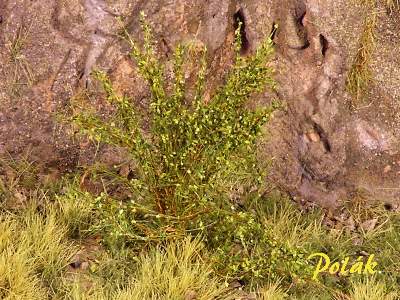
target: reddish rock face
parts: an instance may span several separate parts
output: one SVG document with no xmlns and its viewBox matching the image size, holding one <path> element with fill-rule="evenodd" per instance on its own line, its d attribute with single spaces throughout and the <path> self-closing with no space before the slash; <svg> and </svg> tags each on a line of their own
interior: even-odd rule
<svg viewBox="0 0 400 300">
<path fill-rule="evenodd" d="M 307 1 L 287 1 L 275 10 L 275 17 L 282 26 L 276 37 L 277 51 L 277 67 L 280 79 L 280 98 L 285 99 L 288 105 L 288 112 L 280 121 L 287 125 L 278 125 L 279 132 L 283 133 L 282 128 L 290 128 L 291 136 L 280 139 L 277 134 L 273 135 L 280 145 L 286 151 L 279 151 L 272 142 L 271 152 L 278 153 L 275 177 L 296 196 L 322 204 L 334 206 L 354 192 L 360 190 L 367 191 L 371 198 L 386 201 L 399 201 L 399 191 L 397 187 L 400 180 L 398 171 L 386 166 L 396 164 L 398 156 L 399 118 L 400 65 L 395 53 L 400 47 L 392 43 L 400 38 L 398 11 L 391 14 L 380 4 L 377 8 L 376 27 L 374 31 L 376 44 L 369 64 L 372 80 L 360 99 L 356 100 L 346 92 L 346 80 L 361 46 L 360 39 L 366 29 L 366 21 L 371 14 L 371 8 L 359 6 L 343 1 L 332 1 L 311 0 Z M 288 159 L 288 151 L 292 157 Z"/>
<path fill-rule="evenodd" d="M 360 48 L 360 38 L 365 28 L 365 18 L 371 13 L 369 8 L 342 0 L 295 0 L 199 1 L 171 0 L 167 1 L 89 0 L 53 1 L 3 0 L 0 5 L 0 153 L 8 152 L 15 156 L 28 151 L 33 159 L 43 165 L 43 172 L 70 171 L 80 164 L 90 163 L 95 152 L 92 144 L 76 141 L 67 126 L 57 121 L 56 115 L 69 109 L 71 98 L 85 88 L 95 95 L 96 85 L 89 76 L 92 68 L 102 68 L 110 73 L 118 89 L 130 95 L 135 103 L 145 111 L 148 97 L 148 89 L 136 72 L 135 65 L 127 58 L 128 46 L 117 36 L 122 24 L 140 41 L 138 14 L 143 10 L 154 27 L 162 60 L 169 58 L 178 42 L 195 41 L 208 47 L 210 67 L 210 90 L 219 84 L 232 62 L 232 44 L 235 21 L 239 17 L 244 24 L 245 55 L 255 50 L 261 39 L 271 34 L 275 25 L 279 28 L 273 35 L 277 55 L 273 62 L 279 87 L 276 94 L 266 93 L 254 100 L 257 105 L 267 105 L 273 97 L 279 98 L 287 104 L 287 110 L 279 113 L 269 126 L 270 138 L 260 143 L 260 157 L 273 157 L 275 163 L 267 180 L 272 180 L 299 200 L 316 202 L 325 206 L 335 206 L 359 189 L 366 190 L 372 199 L 395 202 L 400 200 L 399 106 L 400 102 L 400 14 L 397 10 L 387 11 L 383 5 L 378 8 L 375 32 L 375 48 L 370 65 L 373 80 L 357 104 L 346 90 L 346 79 Z M 114 149 L 102 147 L 99 152 L 104 161 L 111 163 L 124 155 Z M 97 97 L 92 97 L 95 105 L 106 114 L 112 110 Z M 116 19 L 123 16 L 123 24 Z"/>
</svg>

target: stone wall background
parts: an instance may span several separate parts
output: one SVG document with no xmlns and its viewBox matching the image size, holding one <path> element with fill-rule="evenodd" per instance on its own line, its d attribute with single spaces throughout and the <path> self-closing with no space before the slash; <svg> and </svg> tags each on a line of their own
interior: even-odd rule
<svg viewBox="0 0 400 300">
<path fill-rule="evenodd" d="M 167 60 L 178 42 L 194 41 L 209 47 L 210 90 L 221 82 L 232 61 L 232 43 L 234 35 L 234 16 L 239 13 L 245 22 L 247 44 L 244 52 L 251 53 L 262 39 L 269 35 L 276 24 L 280 27 L 274 36 L 276 55 L 272 63 L 276 69 L 279 86 L 277 93 L 267 92 L 256 99 L 257 105 L 268 104 L 274 96 L 285 102 L 287 110 L 278 113 L 269 127 L 269 139 L 260 143 L 260 153 L 273 158 L 274 163 L 268 178 L 300 201 L 331 207 L 361 191 L 374 200 L 396 203 L 400 201 L 400 134 L 400 13 L 396 11 L 389 12 L 380 2 L 377 9 L 376 46 L 371 64 L 373 79 L 361 102 L 355 107 L 351 96 L 346 91 L 346 78 L 359 49 L 366 16 L 371 12 L 367 6 L 344 0 L 249 0 L 245 1 L 221 0 L 152 0 L 148 1 L 124 0 L 79 0 L 59 1 L 1 0 L 0 5 L 0 153 L 15 157 L 26 154 L 40 165 L 42 173 L 61 175 L 93 161 L 95 153 L 97 158 L 111 164 L 123 156 L 118 150 L 102 147 L 94 152 L 95 145 L 74 139 L 69 128 L 57 121 L 57 114 L 68 109 L 72 97 L 87 87 L 95 104 L 107 113 L 109 108 L 95 96 L 97 88 L 89 75 L 93 67 L 107 69 L 119 90 L 129 94 L 138 106 L 145 108 L 149 96 L 145 85 L 136 72 L 134 64 L 127 58 L 128 46 L 117 36 L 121 26 L 116 20 L 117 15 L 124 17 L 125 25 L 137 41 L 141 39 L 138 23 L 139 12 L 143 10 L 154 29 L 161 58 Z"/>
</svg>

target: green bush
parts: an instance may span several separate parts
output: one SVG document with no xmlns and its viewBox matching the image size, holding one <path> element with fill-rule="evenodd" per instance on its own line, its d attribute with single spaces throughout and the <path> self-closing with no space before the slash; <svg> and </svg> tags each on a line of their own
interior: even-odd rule
<svg viewBox="0 0 400 300">
<path fill-rule="evenodd" d="M 216 252 L 213 257 L 217 271 L 227 278 L 255 279 L 268 277 L 287 272 L 294 276 L 304 268 L 304 255 L 299 249 L 279 243 L 267 226 L 251 212 L 240 211 L 243 206 L 232 201 L 229 196 L 231 190 L 238 186 L 253 191 L 248 193 L 248 198 L 259 198 L 263 176 L 256 158 L 256 140 L 262 128 L 270 118 L 277 105 L 251 110 L 246 106 L 253 95 L 263 91 L 267 86 L 274 89 L 273 70 L 268 64 L 273 52 L 271 40 L 266 38 L 253 55 L 244 57 L 240 55 L 241 42 L 238 28 L 236 34 L 234 66 L 227 76 L 225 84 L 217 89 L 209 101 L 205 101 L 206 71 L 206 48 L 199 51 L 201 63 L 195 84 L 191 86 L 185 79 L 185 62 L 194 52 L 190 45 L 178 45 L 174 57 L 174 80 L 171 87 L 164 81 L 166 67 L 157 59 L 151 31 L 142 14 L 141 22 L 144 33 L 144 45 L 142 50 L 125 31 L 125 38 L 132 48 L 131 55 L 151 90 L 149 129 L 145 129 L 139 115 L 129 99 L 116 93 L 110 80 L 105 73 L 97 71 L 93 74 L 101 83 L 109 102 L 116 106 L 116 113 L 112 120 L 103 120 L 93 114 L 85 112 L 74 116 L 73 121 L 84 133 L 97 141 L 125 148 L 136 165 L 135 179 L 124 178 L 111 171 L 103 172 L 130 190 L 131 197 L 125 202 L 106 192 L 97 197 L 98 221 L 92 230 L 103 233 L 104 241 L 112 249 L 152 242 L 158 242 L 171 238 L 182 237 L 187 235 L 202 236 L 208 247 Z M 244 250 L 231 255 L 237 246 Z"/>
<path fill-rule="evenodd" d="M 236 43 L 237 53 L 234 66 L 227 78 L 226 84 L 217 90 L 209 103 L 204 102 L 204 95 L 206 71 L 206 49 L 200 50 L 201 64 L 195 85 L 190 88 L 184 78 L 184 63 L 190 46 L 179 45 L 175 51 L 174 64 L 174 80 L 171 94 L 167 93 L 167 85 L 164 78 L 165 66 L 157 59 L 151 31 L 142 14 L 142 26 L 144 33 L 144 46 L 141 50 L 127 33 L 125 37 L 132 47 L 131 56 L 136 62 L 141 74 L 148 84 L 151 91 L 150 118 L 150 132 L 144 130 L 139 115 L 129 99 L 116 93 L 110 80 L 104 72 L 96 71 L 93 75 L 101 82 L 109 102 L 116 106 L 117 112 L 112 120 L 103 120 L 94 114 L 84 112 L 74 116 L 73 121 L 83 132 L 98 141 L 126 148 L 136 164 L 136 178 L 122 182 L 131 190 L 133 196 L 129 203 L 121 203 L 113 200 L 107 195 L 101 197 L 99 205 L 105 204 L 112 213 L 105 218 L 120 223 L 116 235 L 132 235 L 136 238 L 148 239 L 153 236 L 159 239 L 159 233 L 153 233 L 148 223 L 156 223 L 158 229 L 166 219 L 171 228 L 164 230 L 175 231 L 183 224 L 186 230 L 197 216 L 219 209 L 221 195 L 216 192 L 218 183 L 231 172 L 235 172 L 243 160 L 234 157 L 244 158 L 255 149 L 255 142 L 262 126 L 267 122 L 275 108 L 269 107 L 253 111 L 246 109 L 246 103 L 254 93 L 263 91 L 266 86 L 274 87 L 273 71 L 268 62 L 273 52 L 270 38 L 264 41 L 253 56 L 243 57 L 239 56 L 241 40 L 238 33 Z M 187 98 L 189 88 L 195 95 L 190 99 Z M 145 224 L 139 224 L 145 218 Z"/>
</svg>

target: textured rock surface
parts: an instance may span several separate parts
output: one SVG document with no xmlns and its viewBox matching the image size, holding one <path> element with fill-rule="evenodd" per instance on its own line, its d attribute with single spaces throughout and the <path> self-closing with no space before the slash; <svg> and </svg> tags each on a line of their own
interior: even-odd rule
<svg viewBox="0 0 400 300">
<path fill-rule="evenodd" d="M 271 138 L 259 148 L 275 159 L 269 180 L 273 180 L 299 200 L 316 202 L 326 206 L 334 206 L 359 189 L 367 190 L 372 199 L 398 202 L 400 198 L 399 108 L 400 102 L 400 59 L 398 55 L 400 42 L 400 13 L 388 14 L 384 7 L 378 7 L 377 45 L 372 64 L 374 80 L 361 105 L 351 109 L 351 98 L 345 90 L 346 77 L 359 47 L 359 38 L 368 9 L 345 0 L 258 0 L 236 1 L 220 0 L 196 1 L 174 0 L 152 1 L 118 0 L 114 1 L 94 0 L 49 1 L 3 0 L 0 5 L 0 153 L 20 154 L 29 150 L 31 157 L 43 165 L 43 172 L 52 172 L 56 169 L 64 172 L 90 160 L 91 145 L 74 141 L 68 131 L 56 121 L 55 114 L 69 107 L 71 97 L 86 87 L 90 90 L 96 90 L 88 75 L 94 66 L 108 70 L 119 89 L 131 95 L 137 105 L 146 106 L 148 94 L 145 84 L 137 75 L 134 64 L 127 58 L 128 47 L 117 37 L 121 26 L 116 17 L 123 17 L 125 25 L 135 38 L 140 39 L 138 24 L 138 12 L 144 10 L 155 30 L 161 58 L 169 58 L 177 42 L 194 41 L 208 46 L 211 70 L 209 76 L 211 85 L 218 84 L 231 63 L 231 45 L 234 29 L 234 17 L 239 15 L 245 22 L 246 52 L 254 51 L 261 39 L 270 34 L 275 24 L 280 26 L 274 37 L 276 48 L 275 64 L 279 86 L 277 95 L 267 95 L 258 99 L 258 103 L 269 103 L 271 96 L 278 97 L 287 104 L 287 111 L 278 114 L 270 126 Z M 114 150 L 100 148 L 100 153 L 105 160 L 112 160 Z M 96 105 L 103 106 L 102 102 L 95 100 Z"/>
</svg>

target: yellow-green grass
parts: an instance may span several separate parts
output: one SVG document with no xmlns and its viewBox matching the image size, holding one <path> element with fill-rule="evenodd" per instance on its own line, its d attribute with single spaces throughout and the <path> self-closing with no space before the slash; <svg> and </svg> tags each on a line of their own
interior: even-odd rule
<svg viewBox="0 0 400 300">
<path fill-rule="evenodd" d="M 262 288 L 259 294 L 259 299 L 262 300 L 280 300 L 287 299 L 288 295 L 285 290 L 281 287 L 280 282 L 281 281 L 277 281 L 277 282 L 270 283 L 266 285 L 266 286 Z"/>
<path fill-rule="evenodd" d="M 62 224 L 58 223 L 56 215 L 52 212 L 48 212 L 45 216 L 41 216 L 34 211 L 34 208 L 31 208 L 22 215 L 3 214 L 0 218 L 1 223 L 0 226 L 1 233 L 0 238 L 0 299 L 46 299 L 50 296 L 55 296 L 55 291 L 60 283 L 59 279 L 65 267 L 76 249 L 72 244 L 65 239 L 66 229 Z"/>
<path fill-rule="evenodd" d="M 359 42 L 359 47 L 348 75 L 346 85 L 348 91 L 356 102 L 352 104 L 357 104 L 361 102 L 373 78 L 371 67 L 372 58 L 375 50 L 376 38 L 375 32 L 377 23 L 377 15 L 375 2 L 367 0 L 365 4 L 366 4 L 370 7 L 370 11 L 365 18 L 363 28 Z"/>
<path fill-rule="evenodd" d="M 149 253 L 141 256 L 137 271 L 126 289 L 117 293 L 115 299 L 127 300 L 130 299 L 152 299 L 156 300 L 181 299 L 186 299 L 191 295 L 197 299 L 201 300 L 216 299 L 234 299 L 233 295 L 231 296 L 223 284 L 216 279 L 212 277 L 212 266 L 203 259 L 208 256 L 204 251 L 202 244 L 198 241 L 187 238 L 181 242 L 169 244 L 165 247 L 159 247 L 153 250 Z"/>
<path fill-rule="evenodd" d="M 399 294 L 395 292 L 389 292 L 385 283 L 379 281 L 374 278 L 368 279 L 368 278 L 360 282 L 353 283 L 352 290 L 348 298 L 350 300 L 394 300 L 399 298 Z"/>
<path fill-rule="evenodd" d="M 71 236 L 84 237 L 89 224 L 96 221 L 89 216 L 94 213 L 90 198 L 86 198 L 85 193 L 77 192 L 77 186 L 73 182 L 65 185 L 63 192 L 53 201 L 47 198 L 31 200 L 41 205 L 32 204 L 17 213 L 3 210 L 0 219 L 0 295 L 2 299 L 124 299 L 185 299 L 195 294 L 198 299 L 233 299 L 237 292 L 227 289 L 221 274 L 215 274 L 211 259 L 213 249 L 205 249 L 203 243 L 199 240 L 188 237 L 145 249 L 135 257 L 130 256 L 128 248 L 113 254 L 100 249 L 89 270 L 72 277 L 68 275 L 68 265 L 77 250 L 78 241 L 70 238 Z M 345 278 L 346 283 L 335 282 L 335 276 L 323 277 L 319 283 L 305 279 L 289 283 L 284 279 L 270 283 L 269 277 L 258 281 L 258 288 L 254 286 L 249 292 L 253 292 L 261 299 L 333 299 L 336 295 L 337 299 L 396 299 L 393 293 L 397 288 L 396 271 L 399 267 L 399 219 L 397 213 L 388 213 L 380 208 L 357 203 L 348 208 L 350 214 L 358 226 L 370 218 L 378 218 L 380 224 L 366 232 L 346 233 L 346 229 L 340 230 L 332 229 L 322 224 L 323 215 L 317 212 L 304 214 L 282 195 L 278 194 L 267 199 L 267 203 L 258 203 L 251 209 L 256 209 L 265 228 L 272 228 L 272 235 L 286 245 L 300 247 L 310 252 L 324 252 L 329 254 L 332 259 L 337 260 L 347 255 L 354 258 L 360 250 L 375 254 L 379 263 L 379 269 L 386 272 L 377 274 L 376 278 Z M 351 237 L 358 234 L 364 240 L 363 244 L 358 246 L 351 243 Z"/>
<path fill-rule="evenodd" d="M 25 210 L 18 214 L 3 212 L 0 218 L 0 299 L 7 299 L 123 299 L 184 299 L 190 295 L 196 295 L 196 299 L 233 299 L 233 293 L 228 290 L 222 281 L 212 273 L 212 267 L 206 259 L 210 256 L 206 252 L 203 245 L 199 240 L 188 238 L 155 248 L 143 254 L 136 258 L 136 267 L 129 270 L 117 269 L 122 266 L 128 266 L 127 256 L 119 255 L 117 264 L 108 264 L 106 256 L 102 256 L 103 260 L 98 265 L 106 264 L 108 268 L 114 268 L 102 274 L 95 273 L 79 274 L 71 278 L 67 273 L 69 265 L 78 249 L 77 244 L 68 238 L 70 233 L 68 223 L 68 217 L 80 218 L 84 215 L 71 214 L 71 206 L 65 211 L 65 205 L 60 208 L 57 203 L 52 204 L 47 200 L 46 208 L 33 205 Z M 127 282 L 114 281 L 112 276 L 106 276 L 114 272 L 129 273 Z M 92 289 L 79 284 L 79 276 L 84 276 Z M 78 224 L 75 220 L 71 220 L 74 224 Z"/>
</svg>

